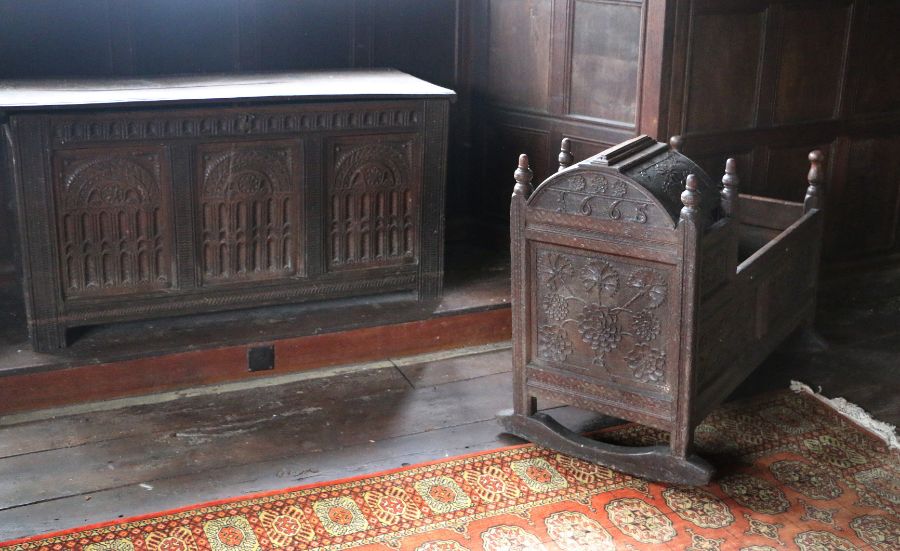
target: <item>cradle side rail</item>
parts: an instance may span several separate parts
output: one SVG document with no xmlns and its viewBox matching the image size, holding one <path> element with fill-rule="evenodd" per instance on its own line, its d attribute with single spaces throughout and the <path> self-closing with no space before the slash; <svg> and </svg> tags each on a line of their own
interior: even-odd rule
<svg viewBox="0 0 900 551">
<path fill-rule="evenodd" d="M 810 168 L 807 193 L 803 203 L 740 194 L 740 237 L 744 242 L 743 258 L 736 267 L 728 285 L 711 294 L 703 294 L 700 308 L 697 376 L 698 395 L 695 401 L 695 418 L 702 419 L 727 396 L 786 338 L 800 326 L 811 330 L 816 308 L 817 275 L 820 258 L 824 216 L 822 200 L 824 154 L 819 150 L 809 153 Z"/>
</svg>

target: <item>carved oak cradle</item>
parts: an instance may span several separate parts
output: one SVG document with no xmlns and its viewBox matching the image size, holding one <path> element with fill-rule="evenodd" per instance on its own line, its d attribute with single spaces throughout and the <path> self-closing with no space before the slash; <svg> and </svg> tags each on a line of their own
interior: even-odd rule
<svg viewBox="0 0 900 551">
<path fill-rule="evenodd" d="M 420 299 L 435 299 L 441 294 L 448 103 L 454 93 L 394 70 L 377 70 L 92 81 L 0 82 L 0 104 L 10 177 L 16 183 L 29 331 L 35 350 L 48 351 L 65 347 L 67 327 L 275 304 L 391 292 L 412 293 Z"/>
<path fill-rule="evenodd" d="M 728 159 L 722 187 L 715 184 L 697 165 L 676 150 L 642 135 L 574 165 L 564 139 L 559 170 L 532 192 L 527 156 L 521 155 L 511 206 L 514 409 L 499 416 L 506 431 L 562 452 L 649 479 L 695 485 L 707 483 L 714 472 L 711 465 L 691 451 L 694 428 L 717 405 L 795 328 L 812 324 L 822 228 L 821 193 L 823 156 L 818 150 L 810 153 L 809 187 L 803 204 L 739 194 L 735 160 Z M 635 448 L 602 443 L 574 433 L 537 410 L 538 397 L 669 431 L 670 445 Z"/>
</svg>

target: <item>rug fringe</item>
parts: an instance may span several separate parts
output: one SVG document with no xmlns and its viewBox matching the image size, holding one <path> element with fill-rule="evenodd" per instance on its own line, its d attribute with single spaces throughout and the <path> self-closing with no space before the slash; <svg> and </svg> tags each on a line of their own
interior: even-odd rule
<svg viewBox="0 0 900 551">
<path fill-rule="evenodd" d="M 900 450 L 900 441 L 896 433 L 896 427 L 885 422 L 877 420 L 859 406 L 841 397 L 833 398 L 827 398 L 821 394 L 821 387 L 816 391 L 804 383 L 794 380 L 790 381 L 790 389 L 797 393 L 808 393 L 831 407 L 844 416 L 864 429 L 874 434 L 883 441 L 893 450 Z"/>
</svg>

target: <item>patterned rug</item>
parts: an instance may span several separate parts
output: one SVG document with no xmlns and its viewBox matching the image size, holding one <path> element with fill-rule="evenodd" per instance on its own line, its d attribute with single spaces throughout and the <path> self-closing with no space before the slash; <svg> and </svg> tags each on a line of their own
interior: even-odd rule
<svg viewBox="0 0 900 551">
<path fill-rule="evenodd" d="M 735 550 L 756 551 L 791 549 L 812 550 L 900 550 L 900 455 L 810 395 L 785 391 L 727 405 L 709 417 L 697 431 L 700 451 L 720 469 L 715 482 L 702 489 L 653 484 L 527 444 L 363 477 L 238 498 L 117 522 L 0 544 L 1 550 L 170 551 L 249 551 L 259 549 L 316 550 L 350 549 L 420 551 L 513 551 L 639 549 Z M 600 439 L 621 443 L 648 444 L 662 440 L 660 432 L 629 424 L 603 432 Z"/>
</svg>

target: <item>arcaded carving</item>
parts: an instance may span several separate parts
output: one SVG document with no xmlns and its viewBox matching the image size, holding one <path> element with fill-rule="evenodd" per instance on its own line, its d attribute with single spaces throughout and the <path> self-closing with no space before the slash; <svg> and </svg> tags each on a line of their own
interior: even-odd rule
<svg viewBox="0 0 900 551">
<path fill-rule="evenodd" d="M 205 281 L 274 277 L 294 272 L 297 266 L 298 246 L 295 235 L 298 223 L 296 193 L 292 184 L 291 150 L 287 147 L 270 147 L 237 145 L 225 150 L 205 153 L 202 158 L 202 179 L 200 183 L 202 272 Z"/>
<path fill-rule="evenodd" d="M 161 170 L 159 156 L 155 154 L 89 155 L 74 154 L 61 160 L 57 184 L 57 199 L 61 269 L 67 296 L 75 297 L 105 291 L 168 287 L 170 282 L 170 247 L 164 227 L 167 223 L 160 186 Z"/>
<path fill-rule="evenodd" d="M 334 146 L 334 174 L 328 181 L 329 217 L 329 267 L 393 264 L 414 260 L 416 252 L 416 217 L 418 198 L 410 180 L 411 154 L 412 142 L 387 143 L 341 144 Z"/>
</svg>

